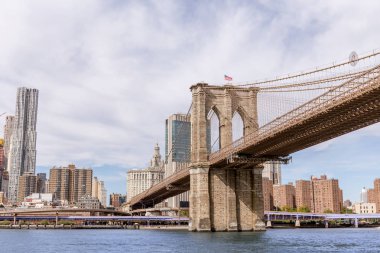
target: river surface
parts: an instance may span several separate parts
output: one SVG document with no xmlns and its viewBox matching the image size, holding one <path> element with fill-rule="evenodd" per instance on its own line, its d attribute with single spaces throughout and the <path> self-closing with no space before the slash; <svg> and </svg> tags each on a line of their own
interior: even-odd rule
<svg viewBox="0 0 380 253">
<path fill-rule="evenodd" d="M 91 252 L 215 252 L 219 253 L 224 252 L 321 252 L 380 252 L 380 229 L 372 228 L 353 228 L 335 229 L 274 229 L 259 233 L 250 232 L 210 233 L 193 233 L 185 231 L 151 230 L 10 230 L 6 229 L 0 230 L 0 253 L 36 252 L 40 253 L 53 252 L 78 252 L 82 253 Z"/>
</svg>

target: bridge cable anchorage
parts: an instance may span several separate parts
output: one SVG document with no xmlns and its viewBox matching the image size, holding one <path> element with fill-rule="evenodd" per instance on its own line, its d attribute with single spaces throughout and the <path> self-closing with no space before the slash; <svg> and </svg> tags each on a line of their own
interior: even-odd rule
<svg viewBox="0 0 380 253">
<path fill-rule="evenodd" d="M 181 125 L 178 131 L 175 135 L 173 139 L 173 143 L 170 150 L 166 156 L 165 162 L 166 164 L 168 163 L 168 159 L 171 154 L 174 147 L 176 143 L 178 135 L 179 137 L 182 130 L 183 126 L 185 123 L 185 121 L 181 121 Z M 192 102 L 189 107 L 188 111 L 186 115 L 186 120 L 189 116 L 192 108 Z"/>
</svg>

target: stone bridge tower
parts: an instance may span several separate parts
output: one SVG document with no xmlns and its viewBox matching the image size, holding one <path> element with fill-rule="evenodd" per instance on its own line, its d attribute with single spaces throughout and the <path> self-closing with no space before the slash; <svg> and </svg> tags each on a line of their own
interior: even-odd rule
<svg viewBox="0 0 380 253">
<path fill-rule="evenodd" d="M 211 86 L 204 83 L 199 83 L 190 87 L 192 94 L 191 133 L 190 197 L 190 231 L 249 231 L 266 229 L 262 220 L 264 213 L 263 208 L 262 185 L 262 166 L 253 166 L 242 169 L 230 166 L 226 168 L 222 165 L 216 166 L 209 163 L 207 142 L 207 115 L 212 109 L 219 119 L 220 148 L 222 149 L 232 144 L 232 119 L 235 112 L 239 113 L 243 121 L 244 131 L 244 137 L 258 129 L 257 104 L 257 88 L 243 88 L 231 86 Z"/>
</svg>

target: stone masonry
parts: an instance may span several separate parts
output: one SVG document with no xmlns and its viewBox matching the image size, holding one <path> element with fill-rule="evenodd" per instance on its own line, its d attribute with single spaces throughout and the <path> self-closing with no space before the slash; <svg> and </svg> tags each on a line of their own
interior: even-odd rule
<svg viewBox="0 0 380 253">
<path fill-rule="evenodd" d="M 264 230 L 263 217 L 264 213 L 262 183 L 262 166 L 254 166 L 247 169 L 215 167 L 211 167 L 208 160 L 207 137 L 207 115 L 212 109 L 219 118 L 220 128 L 220 140 L 221 148 L 228 146 L 232 143 L 232 118 L 235 112 L 240 113 L 244 126 L 244 135 L 250 134 L 258 128 L 257 119 L 257 88 L 239 88 L 231 86 L 210 86 L 201 82 L 191 87 L 192 94 L 191 139 L 190 192 L 190 231 L 241 231 Z"/>
</svg>

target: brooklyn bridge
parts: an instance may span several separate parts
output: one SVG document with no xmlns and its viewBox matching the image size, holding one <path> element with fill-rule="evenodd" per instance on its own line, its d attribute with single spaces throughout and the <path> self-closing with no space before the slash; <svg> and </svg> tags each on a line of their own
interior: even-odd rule
<svg viewBox="0 0 380 253">
<path fill-rule="evenodd" d="M 168 198 L 190 190 L 190 219 L 189 230 L 194 231 L 256 231 L 265 230 L 262 185 L 262 163 L 269 161 L 287 164 L 291 154 L 375 123 L 380 122 L 380 69 L 379 52 L 373 52 L 361 57 L 354 57 L 340 63 L 318 68 L 293 75 L 284 76 L 269 80 L 240 84 L 211 85 L 206 83 L 198 83 L 190 87 L 192 101 L 189 111 L 191 115 L 191 143 L 190 166 L 186 169 L 177 172 L 151 188 L 132 198 L 129 204 L 132 209 L 151 207 Z M 218 149 L 213 152 L 210 148 L 210 143 L 208 135 L 210 124 L 210 115 L 216 115 L 219 124 Z M 233 142 L 233 117 L 237 114 L 241 117 L 243 124 L 243 136 Z"/>
</svg>

